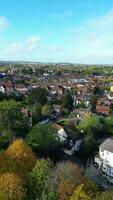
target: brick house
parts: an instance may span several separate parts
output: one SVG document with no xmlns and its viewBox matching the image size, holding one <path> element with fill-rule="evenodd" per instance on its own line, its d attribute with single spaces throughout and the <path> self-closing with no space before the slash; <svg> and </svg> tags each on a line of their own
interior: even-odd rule
<svg viewBox="0 0 113 200">
<path fill-rule="evenodd" d="M 108 115 L 109 115 L 111 106 L 111 102 L 105 97 L 103 98 L 99 98 L 96 105 L 96 109 L 97 113 Z"/>
</svg>

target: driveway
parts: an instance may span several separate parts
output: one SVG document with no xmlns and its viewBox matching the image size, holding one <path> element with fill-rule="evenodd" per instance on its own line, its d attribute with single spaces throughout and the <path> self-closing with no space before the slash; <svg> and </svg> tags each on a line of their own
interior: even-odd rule
<svg viewBox="0 0 113 200">
<path fill-rule="evenodd" d="M 93 164 L 93 160 L 92 159 L 88 161 L 87 164 L 85 171 L 85 174 L 93 180 L 96 184 L 100 186 L 106 190 L 113 190 L 113 184 L 110 184 L 106 178 L 104 177 L 102 172 L 100 171 L 102 170 L 97 169 Z"/>
</svg>

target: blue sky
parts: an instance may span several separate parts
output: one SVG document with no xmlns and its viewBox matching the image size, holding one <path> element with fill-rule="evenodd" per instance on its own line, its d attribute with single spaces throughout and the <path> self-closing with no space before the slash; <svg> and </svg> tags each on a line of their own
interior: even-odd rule
<svg viewBox="0 0 113 200">
<path fill-rule="evenodd" d="M 12 0 L 1 0 L 0 3 L 0 60 L 42 61 L 46 62 L 69 62 L 94 64 L 98 63 L 105 64 L 113 64 L 113 0 L 18 0 L 20 1 Z"/>
</svg>

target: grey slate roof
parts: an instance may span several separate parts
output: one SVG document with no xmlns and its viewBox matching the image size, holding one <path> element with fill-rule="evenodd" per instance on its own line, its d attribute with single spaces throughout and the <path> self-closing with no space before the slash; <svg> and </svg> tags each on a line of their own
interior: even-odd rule
<svg viewBox="0 0 113 200">
<path fill-rule="evenodd" d="M 109 138 L 105 140 L 106 141 L 102 143 L 99 147 L 103 150 L 105 150 L 113 153 L 113 137 L 111 138 Z"/>
</svg>

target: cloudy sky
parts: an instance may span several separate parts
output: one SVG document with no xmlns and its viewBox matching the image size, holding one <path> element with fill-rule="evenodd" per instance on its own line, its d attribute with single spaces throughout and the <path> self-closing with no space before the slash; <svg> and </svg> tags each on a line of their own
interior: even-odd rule
<svg viewBox="0 0 113 200">
<path fill-rule="evenodd" d="M 99 64 L 113 64 L 113 0 L 17 0 L 0 0 L 0 60 L 36 61 L 53 62 L 69 62 L 94 64 L 98 63 Z"/>
</svg>

